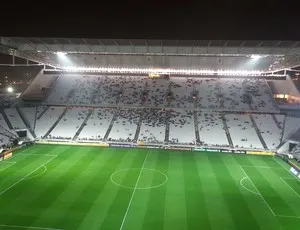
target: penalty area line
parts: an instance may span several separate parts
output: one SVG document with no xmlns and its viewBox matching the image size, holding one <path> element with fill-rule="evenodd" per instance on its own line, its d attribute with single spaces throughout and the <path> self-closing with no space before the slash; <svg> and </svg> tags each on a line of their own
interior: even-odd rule
<svg viewBox="0 0 300 230">
<path fill-rule="evenodd" d="M 281 176 L 280 178 L 291 190 L 292 191 L 296 194 L 294 195 L 297 195 L 299 199 L 300 197 L 300 195 L 287 183 Z"/>
<path fill-rule="evenodd" d="M 241 165 L 240 167 L 244 173 L 249 179 L 249 180 L 252 184 L 256 190 L 258 194 L 262 199 L 265 203 L 273 215 L 273 216 L 277 216 L 276 215 L 270 206 L 262 195 L 257 188 L 249 176 L 243 168 Z"/>
<path fill-rule="evenodd" d="M 245 177 L 240 180 L 240 184 L 244 189 L 253 194 L 258 195 L 260 195 L 258 193 L 249 189 L 245 186 L 244 187 L 243 182 L 245 179 L 249 179 L 249 177 Z"/>
<path fill-rule="evenodd" d="M 280 215 L 274 215 L 277 217 L 290 218 L 295 218 L 300 219 L 300 217 L 296 216 L 292 216 Z"/>
<path fill-rule="evenodd" d="M 265 166 L 261 166 L 247 165 L 239 165 L 242 167 L 246 167 L 259 168 L 268 169 L 277 168 L 281 168 L 279 167 Z"/>
<path fill-rule="evenodd" d="M 0 227 L 16 228 L 27 229 L 35 229 L 39 230 L 37 229 L 44 230 L 62 230 L 64 229 L 50 228 L 43 227 L 29 226 L 24 226 L 10 225 L 0 224 Z"/>
<path fill-rule="evenodd" d="M 22 178 L 10 186 L 6 189 L 0 192 L 0 196 L 4 193 L 18 184 L 24 180 L 38 170 L 42 167 L 43 167 L 47 164 L 51 162 L 51 161 L 57 157 L 58 156 L 54 156 L 54 157 L 50 159 L 45 163 L 41 165 L 37 168 L 28 174 L 26 175 Z"/>
</svg>

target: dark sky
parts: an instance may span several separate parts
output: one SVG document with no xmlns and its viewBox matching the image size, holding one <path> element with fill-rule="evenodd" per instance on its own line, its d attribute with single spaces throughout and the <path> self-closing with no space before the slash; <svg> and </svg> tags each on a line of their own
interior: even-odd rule
<svg viewBox="0 0 300 230">
<path fill-rule="evenodd" d="M 1 25 L 0 36 L 23 36 L 56 37 L 115 38 L 117 39 L 126 38 L 144 38 L 205 40 L 210 39 L 225 40 L 229 39 L 270 40 L 300 40 L 300 8 L 291 1 L 258 1 L 242 0 L 238 1 L 212 0 L 207 2 L 199 0 L 193 3 L 185 0 L 162 1 L 115 1 L 107 0 L 90 2 L 81 0 L 76 2 L 72 1 L 65 6 L 62 2 L 56 3 L 43 1 L 29 5 L 28 1 L 12 6 L 11 10 L 1 14 Z M 13 9 L 20 11 L 12 16 Z"/>
</svg>

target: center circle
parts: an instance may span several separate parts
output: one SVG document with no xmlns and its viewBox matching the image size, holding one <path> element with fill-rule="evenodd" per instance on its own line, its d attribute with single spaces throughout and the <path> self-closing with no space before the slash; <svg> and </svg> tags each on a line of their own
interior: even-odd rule
<svg viewBox="0 0 300 230">
<path fill-rule="evenodd" d="M 113 183 L 118 186 L 125 188 L 132 189 L 150 189 L 159 187 L 164 185 L 168 180 L 168 176 L 162 172 L 154 169 L 144 168 L 143 169 L 139 168 L 129 168 L 125 169 L 119 170 L 113 173 L 110 178 L 112 183 Z"/>
</svg>

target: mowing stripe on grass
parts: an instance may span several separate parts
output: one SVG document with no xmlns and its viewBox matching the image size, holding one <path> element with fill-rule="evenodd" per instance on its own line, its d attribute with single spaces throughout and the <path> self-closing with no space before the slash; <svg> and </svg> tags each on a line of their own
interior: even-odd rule
<svg viewBox="0 0 300 230">
<path fill-rule="evenodd" d="M 18 184 L 22 181 L 24 180 L 38 170 L 42 167 L 43 167 L 50 162 L 55 158 L 58 156 L 54 156 L 54 157 L 50 159 L 45 163 L 40 166 L 28 174 L 26 175 L 22 178 L 10 186 L 6 189 L 1 192 L 0 191 L 0 195 L 1 195 Z"/>
<path fill-rule="evenodd" d="M 249 179 L 249 180 L 253 185 L 259 195 L 265 203 L 270 210 L 273 215 L 275 216 L 275 213 L 274 212 L 265 199 L 261 194 L 253 182 L 249 176 L 243 168 L 241 165 L 240 167 L 244 173 Z"/>
<path fill-rule="evenodd" d="M 0 225 L 0 227 L 16 228 L 27 229 L 33 229 L 48 230 L 62 230 L 64 229 L 50 228 L 41 227 L 29 226 L 25 226 L 9 225 Z"/>
<path fill-rule="evenodd" d="M 281 176 L 280 179 L 293 191 L 300 199 L 300 195 L 287 183 Z"/>
<path fill-rule="evenodd" d="M 279 160 L 278 162 L 274 156 L 273 159 L 276 163 L 277 161 L 277 165 L 278 164 L 291 175 L 293 175 L 295 179 L 296 178 L 298 179 L 296 180 L 300 180 L 300 179 L 292 174 L 291 173 L 285 166 L 280 163 L 279 164 Z"/>
<path fill-rule="evenodd" d="M 129 202 L 124 216 L 120 227 L 120 230 L 123 229 L 123 226 L 125 222 L 127 215 L 131 205 L 134 195 L 136 191 L 137 186 L 140 179 L 141 174 L 145 164 L 149 154 L 148 152 L 147 154 L 142 165 L 141 169 L 136 182 L 134 187 L 132 195 Z"/>
</svg>

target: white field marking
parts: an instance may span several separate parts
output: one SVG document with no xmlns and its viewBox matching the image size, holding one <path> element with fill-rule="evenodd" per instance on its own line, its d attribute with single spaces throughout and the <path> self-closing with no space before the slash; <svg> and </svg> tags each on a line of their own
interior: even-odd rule
<svg viewBox="0 0 300 230">
<path fill-rule="evenodd" d="M 30 155 L 35 156 L 59 156 L 56 154 L 57 155 L 53 154 L 41 154 L 27 153 L 29 154 L 25 153 L 23 154 L 17 154 L 16 156 L 20 155 L 24 156 L 22 155 L 27 156 L 32 156 Z"/>
<path fill-rule="evenodd" d="M 282 179 L 287 180 L 297 180 L 295 176 L 293 177 L 281 177 Z"/>
<path fill-rule="evenodd" d="M 15 164 L 17 163 L 15 162 L 9 162 L 11 161 L 6 162 L 2 161 L 0 164 L 0 166 L 2 162 L 3 163 L 10 164 L 10 165 L 3 169 L 0 169 L 0 173 L 1 172 L 5 170 Z"/>
<path fill-rule="evenodd" d="M 254 195 L 258 195 L 260 194 L 256 192 L 249 189 L 243 185 L 243 181 L 246 179 L 249 179 L 249 177 L 245 177 L 240 180 L 240 185 L 245 189 L 251 193 L 256 194 Z"/>
<path fill-rule="evenodd" d="M 265 203 L 273 215 L 276 216 L 274 212 L 265 199 L 261 194 L 251 179 L 241 165 L 240 167 L 244 173 L 249 179 L 249 180 L 253 185 L 259 195 Z"/>
<path fill-rule="evenodd" d="M 293 191 L 300 199 L 300 195 L 287 183 L 281 176 L 280 179 Z"/>
<path fill-rule="evenodd" d="M 265 166 L 261 166 L 247 165 L 239 165 L 242 167 L 247 167 L 260 168 L 270 169 L 275 168 L 281 168 L 279 167 Z"/>
<path fill-rule="evenodd" d="M 164 185 L 168 180 L 168 176 L 162 172 L 158 170 L 147 168 L 143 168 L 143 170 L 145 170 L 157 172 L 161 174 L 165 177 L 165 180 L 161 183 L 157 185 L 146 187 L 141 187 L 139 188 L 140 187 L 135 188 L 139 190 L 151 189 L 159 187 Z M 115 174 L 120 173 L 120 172 L 134 169 L 140 169 L 138 168 L 129 168 L 125 169 L 119 170 L 113 173 L 110 178 L 111 182 L 120 187 L 131 189 L 134 189 L 134 187 L 129 186 L 125 186 L 120 184 L 116 182 L 115 182 L 113 178 Z"/>
<path fill-rule="evenodd" d="M 138 177 L 133 190 L 132 194 L 127 207 L 126 211 L 121 224 L 120 229 L 121 230 L 122 230 L 127 216 L 129 210 L 133 199 L 134 195 L 136 191 L 137 186 L 141 176 L 143 168 L 144 168 L 144 166 L 149 154 L 149 152 L 148 152 L 145 158 L 143 163 Z"/>
<path fill-rule="evenodd" d="M 294 216 L 278 215 L 274 215 L 278 217 L 291 218 L 296 218 L 300 219 L 300 217 Z"/>
<path fill-rule="evenodd" d="M 0 192 L 0 196 L 7 191 L 18 184 L 19 183 L 24 180 L 35 172 L 42 167 L 49 163 L 55 158 L 58 156 L 54 156 L 54 157 L 50 159 L 45 163 L 41 165 L 37 168 L 28 174 L 26 175 L 22 178 L 10 186 L 6 189 Z"/>
<path fill-rule="evenodd" d="M 47 169 L 47 167 L 45 165 L 41 166 L 45 169 L 40 173 L 36 175 L 34 175 L 23 180 L 29 180 L 42 175 L 45 173 L 46 173 Z"/>
<path fill-rule="evenodd" d="M 297 176 L 294 175 L 286 168 L 274 158 L 276 157 L 274 155 L 273 160 L 278 163 L 281 167 L 289 173 L 289 175 L 293 175 L 293 177 L 297 179 L 298 180 L 299 180 Z"/>
<path fill-rule="evenodd" d="M 34 229 L 47 230 L 62 230 L 64 229 L 50 228 L 41 227 L 29 226 L 24 226 L 10 225 L 0 224 L 0 227 L 4 227 L 15 228 L 30 229 Z"/>
</svg>

